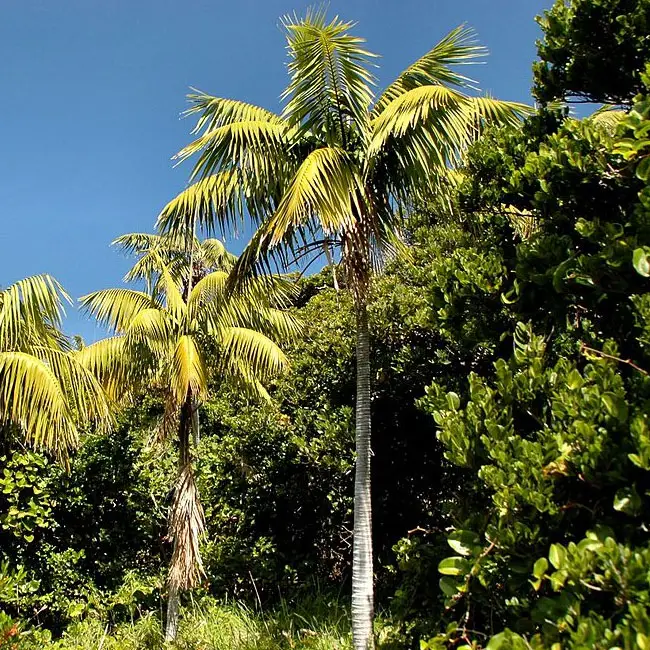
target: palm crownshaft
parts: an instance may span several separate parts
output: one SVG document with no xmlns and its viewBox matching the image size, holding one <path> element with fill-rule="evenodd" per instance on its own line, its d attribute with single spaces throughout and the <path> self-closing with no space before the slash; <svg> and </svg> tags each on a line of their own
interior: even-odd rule
<svg viewBox="0 0 650 650">
<path fill-rule="evenodd" d="M 372 560 L 370 492 L 370 369 L 367 301 L 372 272 L 397 246 L 402 211 L 394 209 L 417 196 L 439 191 L 466 148 L 488 122 L 515 123 L 527 107 L 463 93 L 470 80 L 455 71 L 453 65 L 470 63 L 484 51 L 472 43 L 470 31 L 458 27 L 408 69 L 373 102 L 374 78 L 369 68 L 375 56 L 363 49 L 363 40 L 350 34 L 351 24 L 336 18 L 328 23 L 322 12 L 311 12 L 302 20 L 286 19 L 290 82 L 282 97 L 286 104 L 281 116 L 243 102 L 196 93 L 190 96 L 189 115 L 198 115 L 197 138 L 177 155 L 182 159 L 198 154 L 193 176 L 197 181 L 167 205 L 159 217 L 158 227 L 167 232 L 177 232 L 191 215 L 206 227 L 233 230 L 248 216 L 258 228 L 233 270 L 232 277 L 243 281 L 274 261 L 287 262 L 287 251 L 338 248 L 346 285 L 353 292 L 357 317 L 357 387 L 355 509 L 352 605 L 354 648 L 364 650 L 372 646 Z"/>
</svg>

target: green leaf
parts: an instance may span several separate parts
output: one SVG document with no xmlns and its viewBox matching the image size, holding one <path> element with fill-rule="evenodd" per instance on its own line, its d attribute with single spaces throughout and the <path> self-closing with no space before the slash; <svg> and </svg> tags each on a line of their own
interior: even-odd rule
<svg viewBox="0 0 650 650">
<path fill-rule="evenodd" d="M 650 177 L 650 156 L 645 156 L 638 165 L 636 169 L 636 175 L 641 181 L 647 182 Z"/>
<path fill-rule="evenodd" d="M 447 575 L 439 579 L 439 585 L 441 590 L 447 597 L 451 597 L 455 596 L 458 592 L 458 587 L 457 582 Z"/>
<path fill-rule="evenodd" d="M 567 375 L 567 384 L 571 390 L 575 390 L 580 388 L 584 383 L 581 375 L 579 371 L 575 368 Z"/>
<path fill-rule="evenodd" d="M 524 639 L 521 636 L 506 629 L 506 630 L 492 637 L 487 645 L 485 650 L 528 650 L 528 645 Z"/>
<path fill-rule="evenodd" d="M 633 255 L 633 265 L 636 271 L 641 275 L 645 277 L 650 277 L 650 248 L 646 247 L 635 248 Z"/>
<path fill-rule="evenodd" d="M 628 408 L 626 402 L 619 396 L 610 392 L 602 394 L 602 401 L 609 415 L 617 419 L 622 423 L 627 420 L 628 412 Z"/>
<path fill-rule="evenodd" d="M 546 558 L 539 558 L 535 563 L 533 569 L 533 575 L 538 579 L 543 577 L 548 569 L 548 562 Z"/>
<path fill-rule="evenodd" d="M 467 574 L 470 568 L 470 563 L 464 558 L 456 556 L 452 556 L 444 559 L 438 564 L 438 570 L 442 575 L 457 576 Z"/>
<path fill-rule="evenodd" d="M 452 549 L 460 555 L 465 556 L 471 555 L 479 545 L 480 541 L 477 535 L 471 531 L 457 530 L 450 534 L 447 540 L 447 542 Z"/>
<path fill-rule="evenodd" d="M 615 510 L 632 516 L 636 515 L 640 512 L 642 505 L 641 499 L 634 486 L 630 487 L 622 488 L 618 490 L 615 496 L 613 506 Z"/>
<path fill-rule="evenodd" d="M 447 401 L 449 405 L 450 410 L 457 411 L 460 406 L 460 399 L 458 395 L 454 392 L 448 392 L 447 395 Z"/>
<path fill-rule="evenodd" d="M 558 544 L 552 544 L 550 548 L 549 555 L 549 559 L 552 565 L 557 569 L 561 569 L 565 563 L 567 555 L 567 551 L 562 545 Z"/>
</svg>

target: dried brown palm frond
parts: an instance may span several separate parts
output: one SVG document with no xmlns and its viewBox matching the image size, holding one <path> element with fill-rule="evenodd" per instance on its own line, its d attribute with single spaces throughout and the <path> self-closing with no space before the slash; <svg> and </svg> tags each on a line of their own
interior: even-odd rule
<svg viewBox="0 0 650 650">
<path fill-rule="evenodd" d="M 187 463 L 180 471 L 174 490 L 174 495 L 170 510 L 169 523 L 169 533 L 170 539 L 173 543 L 173 552 L 168 580 L 169 588 L 177 590 L 183 590 L 190 589 L 196 586 L 204 575 L 203 564 L 199 549 L 200 539 L 205 533 L 205 522 L 204 513 L 200 500 L 191 464 Z"/>
</svg>

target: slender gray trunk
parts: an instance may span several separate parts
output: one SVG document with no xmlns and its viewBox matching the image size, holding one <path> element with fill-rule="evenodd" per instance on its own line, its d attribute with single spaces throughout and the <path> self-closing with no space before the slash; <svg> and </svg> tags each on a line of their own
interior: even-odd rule
<svg viewBox="0 0 650 650">
<path fill-rule="evenodd" d="M 177 635 L 179 619 L 179 606 L 180 602 L 179 591 L 177 587 L 170 585 L 168 593 L 167 612 L 165 635 L 165 641 L 168 642 L 174 641 Z"/>
<path fill-rule="evenodd" d="M 181 408 L 179 426 L 179 445 L 178 476 L 180 476 L 186 466 L 190 461 L 190 434 L 192 415 L 192 402 L 191 393 L 188 391 L 188 395 Z M 169 581 L 168 588 L 167 618 L 165 632 L 165 641 L 174 641 L 177 635 L 179 620 L 180 598 L 180 592 L 177 585 L 173 581 Z M 174 548 L 179 541 L 174 539 Z"/>
<path fill-rule="evenodd" d="M 371 431 L 369 330 L 366 300 L 359 300 L 357 306 L 357 347 L 356 351 L 357 373 L 356 402 L 356 461 L 354 499 L 353 568 L 352 585 L 352 619 L 353 643 L 355 650 L 369 650 L 374 647 L 373 628 L 374 605 L 373 586 L 372 520 L 371 507 Z"/>
</svg>

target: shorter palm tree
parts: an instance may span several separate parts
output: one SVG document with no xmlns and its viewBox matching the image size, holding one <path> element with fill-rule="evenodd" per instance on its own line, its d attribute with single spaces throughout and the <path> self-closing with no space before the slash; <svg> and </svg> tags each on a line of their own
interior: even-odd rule
<svg viewBox="0 0 650 650">
<path fill-rule="evenodd" d="M 84 308 L 116 334 L 83 349 L 84 361 L 96 374 L 108 392 L 116 398 L 132 395 L 144 387 L 159 386 L 166 395 L 162 430 L 163 435 L 174 427 L 177 432 L 179 452 L 178 470 L 169 519 L 169 538 L 174 544 L 168 580 L 169 589 L 166 634 L 167 641 L 175 638 L 178 624 L 179 592 L 195 587 L 204 572 L 198 543 L 205 530 L 204 517 L 193 473 L 191 447 L 192 422 L 200 404 L 206 401 L 211 383 L 228 381 L 251 395 L 269 399 L 264 383 L 287 366 L 287 360 L 277 342 L 292 336 L 297 332 L 297 320 L 286 310 L 292 285 L 282 278 L 265 277 L 250 283 L 235 295 L 226 290 L 228 272 L 234 259 L 212 240 L 201 242 L 192 237 L 183 239 L 190 242 L 189 248 L 175 247 L 168 237 L 128 235 L 116 242 L 141 257 L 127 277 L 145 277 L 148 292 L 122 288 L 97 291 L 80 299 Z"/>
<path fill-rule="evenodd" d="M 49 275 L 37 275 L 18 281 L 0 292 L 0 428 L 6 431 L 10 427 L 15 427 L 33 447 L 47 450 L 65 461 L 70 450 L 77 445 L 81 429 L 89 424 L 103 430 L 110 422 L 109 405 L 101 386 L 95 377 L 80 361 L 80 353 L 72 348 L 68 340 L 60 330 L 64 302 L 71 302 L 61 285 Z"/>
</svg>

